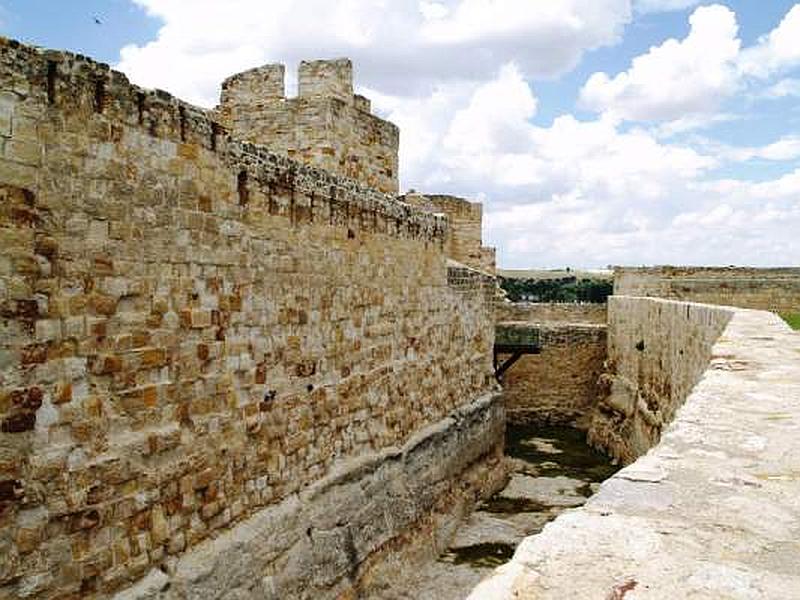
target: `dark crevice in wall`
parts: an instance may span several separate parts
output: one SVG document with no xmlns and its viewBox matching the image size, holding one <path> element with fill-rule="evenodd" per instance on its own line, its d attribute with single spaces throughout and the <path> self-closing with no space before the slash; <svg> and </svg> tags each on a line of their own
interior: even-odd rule
<svg viewBox="0 0 800 600">
<path fill-rule="evenodd" d="M 246 171 L 240 171 L 237 178 L 237 186 L 239 201 L 239 206 L 247 206 L 249 199 L 248 176 Z"/>
<path fill-rule="evenodd" d="M 47 66 L 47 97 L 49 105 L 55 104 L 56 100 L 56 87 L 57 65 L 56 61 L 48 61 Z"/>
<path fill-rule="evenodd" d="M 218 137 L 221 132 L 221 127 L 215 122 L 211 122 L 211 128 L 210 147 L 211 151 L 216 152 L 218 147 Z"/>
<path fill-rule="evenodd" d="M 181 142 L 186 142 L 186 109 L 182 106 L 178 106 L 179 116 L 179 122 L 180 138 Z"/>
<path fill-rule="evenodd" d="M 97 78 L 94 83 L 94 111 L 97 113 L 103 113 L 106 99 L 105 80 Z"/>
<path fill-rule="evenodd" d="M 137 121 L 140 126 L 144 124 L 145 106 L 145 101 L 146 97 L 145 93 L 141 92 L 137 92 L 136 96 L 137 112 Z"/>
</svg>

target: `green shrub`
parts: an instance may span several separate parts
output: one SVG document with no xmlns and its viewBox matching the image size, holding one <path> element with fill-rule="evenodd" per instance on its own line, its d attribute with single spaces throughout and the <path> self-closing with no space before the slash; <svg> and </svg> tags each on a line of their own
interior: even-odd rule
<svg viewBox="0 0 800 600">
<path fill-rule="evenodd" d="M 500 277 L 500 285 L 506 292 L 511 302 L 519 302 L 523 301 L 547 303 L 551 302 L 558 303 L 584 302 L 589 303 L 605 303 L 607 297 L 613 293 L 613 283 L 609 280 L 601 280 L 584 278 L 578 279 L 574 276 L 569 276 L 558 278 L 536 279 L 528 278 L 512 278 Z"/>
<path fill-rule="evenodd" d="M 796 312 L 792 313 L 781 313 L 781 317 L 795 330 L 800 330 L 800 312 Z"/>
</svg>

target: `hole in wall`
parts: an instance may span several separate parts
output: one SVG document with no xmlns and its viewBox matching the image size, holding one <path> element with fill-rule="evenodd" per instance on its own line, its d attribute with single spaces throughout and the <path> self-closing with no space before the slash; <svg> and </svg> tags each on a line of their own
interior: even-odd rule
<svg viewBox="0 0 800 600">
<path fill-rule="evenodd" d="M 54 104 L 56 100 L 56 86 L 57 64 L 55 61 L 48 61 L 47 66 L 47 98 L 49 104 Z"/>
<path fill-rule="evenodd" d="M 94 109 L 96 113 L 101 113 L 104 111 L 105 99 L 106 101 L 105 81 L 99 78 L 94 81 Z"/>
<path fill-rule="evenodd" d="M 185 107 L 179 106 L 178 110 L 179 112 L 179 120 L 180 138 L 181 142 L 186 142 L 186 114 Z"/>
<path fill-rule="evenodd" d="M 213 122 L 211 124 L 211 128 L 210 147 L 212 151 L 216 151 L 218 144 L 218 137 L 220 133 L 220 127 L 217 123 Z"/>
<path fill-rule="evenodd" d="M 237 187 L 239 199 L 239 206 L 247 206 L 249 199 L 248 176 L 246 171 L 242 171 L 238 174 L 237 181 Z"/>
<path fill-rule="evenodd" d="M 145 105 L 145 101 L 146 95 L 142 92 L 137 92 L 137 96 L 136 100 L 137 106 L 137 119 L 139 125 L 143 125 L 144 121 Z"/>
</svg>

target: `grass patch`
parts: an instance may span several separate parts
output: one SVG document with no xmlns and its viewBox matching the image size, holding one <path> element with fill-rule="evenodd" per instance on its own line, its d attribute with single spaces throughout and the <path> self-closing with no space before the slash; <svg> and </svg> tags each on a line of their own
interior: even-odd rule
<svg viewBox="0 0 800 600">
<path fill-rule="evenodd" d="M 780 315 L 789 325 L 791 327 L 796 330 L 800 330 L 800 313 L 796 312 L 792 313 L 781 313 Z"/>
</svg>

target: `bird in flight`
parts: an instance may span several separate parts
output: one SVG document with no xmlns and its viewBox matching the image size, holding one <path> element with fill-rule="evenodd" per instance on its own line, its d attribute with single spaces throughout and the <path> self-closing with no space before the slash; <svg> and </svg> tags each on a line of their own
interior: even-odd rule
<svg viewBox="0 0 800 600">
<path fill-rule="evenodd" d="M 102 25 L 102 21 L 96 16 L 94 16 L 93 20 L 96 25 Z"/>
</svg>

